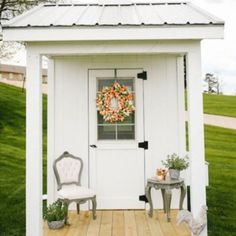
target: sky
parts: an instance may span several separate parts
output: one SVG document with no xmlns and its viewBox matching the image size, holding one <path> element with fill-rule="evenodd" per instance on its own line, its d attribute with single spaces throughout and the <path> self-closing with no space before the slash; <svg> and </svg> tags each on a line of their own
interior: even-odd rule
<svg viewBox="0 0 236 236">
<path fill-rule="evenodd" d="M 225 31 L 224 40 L 202 40 L 202 61 L 203 73 L 207 72 L 216 74 L 222 81 L 222 85 L 223 89 L 226 94 L 236 94 L 236 16 L 235 12 L 236 8 L 236 0 L 192 0 L 192 2 L 196 4 L 225 21 Z"/>
<path fill-rule="evenodd" d="M 187 0 L 193 3 L 208 11 L 212 14 L 215 15 L 225 21 L 225 36 L 223 40 L 202 40 L 202 63 L 203 75 L 206 73 L 213 73 L 217 75 L 221 80 L 222 86 L 225 93 L 232 94 L 236 94 L 236 12 L 235 14 L 236 6 L 236 0 Z M 18 52 L 14 58 L 7 63 L 25 65 L 26 63 L 25 53 L 23 49 L 22 51 Z M 137 0 L 143 2 L 153 2 L 156 0 Z M 87 2 L 89 1 L 83 0 L 79 0 L 82 1 Z M 171 1 L 176 1 L 174 0 L 168 0 Z"/>
</svg>

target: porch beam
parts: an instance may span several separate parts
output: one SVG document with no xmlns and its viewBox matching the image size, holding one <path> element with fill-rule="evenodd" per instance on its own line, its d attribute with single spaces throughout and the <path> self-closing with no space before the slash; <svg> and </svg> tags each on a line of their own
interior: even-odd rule
<svg viewBox="0 0 236 236">
<path fill-rule="evenodd" d="M 188 120 L 189 142 L 190 166 L 191 175 L 190 173 L 191 197 L 191 210 L 194 216 L 197 217 L 199 213 L 202 206 L 207 204 L 206 203 L 205 174 L 205 164 L 204 141 L 203 111 L 202 85 L 201 70 L 201 53 L 200 42 L 196 43 L 192 50 L 187 54 L 187 88 L 188 110 L 188 114 L 189 122 Z M 201 235 L 207 236 L 207 228 Z"/>
<path fill-rule="evenodd" d="M 27 48 L 27 69 L 26 73 L 27 83 L 26 108 L 26 236 L 41 236 L 42 234 L 42 92 L 41 83 L 42 85 L 41 68 L 41 56 L 38 54 L 33 52 L 31 48 Z"/>
<path fill-rule="evenodd" d="M 153 40 L 148 41 L 139 41 L 135 42 L 127 41 L 109 41 L 111 42 L 92 41 L 70 42 L 69 44 L 65 42 L 53 42 L 27 43 L 34 48 L 36 52 L 42 55 L 57 56 L 80 56 L 103 55 L 117 55 L 130 54 L 130 55 L 139 54 L 147 55 L 154 54 L 174 54 L 183 55 L 192 50 L 193 46 L 196 42 L 200 42 L 200 40 L 173 40 L 169 41 Z"/>
</svg>

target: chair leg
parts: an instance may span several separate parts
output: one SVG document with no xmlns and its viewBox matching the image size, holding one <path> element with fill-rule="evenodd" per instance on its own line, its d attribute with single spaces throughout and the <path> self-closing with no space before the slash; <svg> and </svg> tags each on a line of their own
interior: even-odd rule
<svg viewBox="0 0 236 236">
<path fill-rule="evenodd" d="M 96 195 L 92 200 L 92 205 L 93 217 L 94 221 L 96 218 L 96 206 L 97 208 Z"/>
<path fill-rule="evenodd" d="M 77 214 L 81 213 L 80 212 L 80 203 L 78 203 L 76 204 L 77 208 Z"/>
<path fill-rule="evenodd" d="M 66 214 L 65 217 L 65 225 L 69 225 L 68 219 L 68 215 L 69 203 L 66 201 L 64 201 L 65 209 Z"/>
</svg>

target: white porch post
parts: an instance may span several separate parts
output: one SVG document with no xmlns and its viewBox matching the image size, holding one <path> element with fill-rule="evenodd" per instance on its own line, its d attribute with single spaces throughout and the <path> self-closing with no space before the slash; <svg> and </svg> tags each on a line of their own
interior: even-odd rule
<svg viewBox="0 0 236 236">
<path fill-rule="evenodd" d="M 189 134 L 189 149 L 191 165 L 190 164 L 191 172 L 190 176 L 191 196 L 191 210 L 195 218 L 198 215 L 202 205 L 206 205 L 206 198 L 205 175 L 205 164 L 204 141 L 203 111 L 202 87 L 201 70 L 201 54 L 200 41 L 195 43 L 192 50 L 188 52 L 187 57 L 187 87 L 188 109 L 189 122 L 188 126 Z M 200 235 L 207 235 L 207 229 Z"/>
<path fill-rule="evenodd" d="M 55 201 L 55 179 L 53 171 L 53 162 L 55 158 L 55 128 L 54 130 L 55 125 L 55 121 L 54 117 L 55 113 L 55 91 L 54 84 L 55 86 L 54 69 L 54 59 L 50 58 L 48 62 L 48 103 L 47 110 L 48 118 L 47 116 L 48 122 L 48 127 L 47 131 L 48 131 L 47 135 L 48 137 L 47 142 L 48 146 L 47 161 L 47 203 L 48 205 Z"/>
<path fill-rule="evenodd" d="M 186 140 L 185 121 L 185 107 L 184 82 L 184 57 L 182 56 L 178 56 L 180 57 L 177 57 L 177 94 L 178 106 L 178 121 L 179 127 L 178 125 L 179 131 L 178 130 L 179 135 L 178 140 L 179 154 L 182 156 L 186 155 Z"/>
<path fill-rule="evenodd" d="M 29 236 L 42 236 L 42 95 L 41 88 L 42 84 L 41 71 L 41 56 L 33 52 L 32 48 L 28 47 L 27 50 L 27 71 L 26 75 L 27 81 L 27 94 L 26 99 L 27 103 L 26 108 L 26 235 Z"/>
</svg>

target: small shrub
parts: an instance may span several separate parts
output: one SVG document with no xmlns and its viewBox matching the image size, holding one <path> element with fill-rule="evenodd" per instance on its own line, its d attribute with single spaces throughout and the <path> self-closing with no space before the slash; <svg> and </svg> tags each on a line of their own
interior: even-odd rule
<svg viewBox="0 0 236 236">
<path fill-rule="evenodd" d="M 171 169 L 175 169 L 180 171 L 188 168 L 189 167 L 189 163 L 188 158 L 187 156 L 183 158 L 180 158 L 177 154 L 173 153 L 172 155 L 168 155 L 166 161 L 162 161 L 162 163 L 166 168 Z"/>
<path fill-rule="evenodd" d="M 43 216 L 44 220 L 47 220 L 49 222 L 56 221 L 60 221 L 64 219 L 65 219 L 66 214 L 67 210 L 67 206 L 61 202 L 59 201 L 57 201 L 53 203 L 46 208 Z"/>
</svg>

